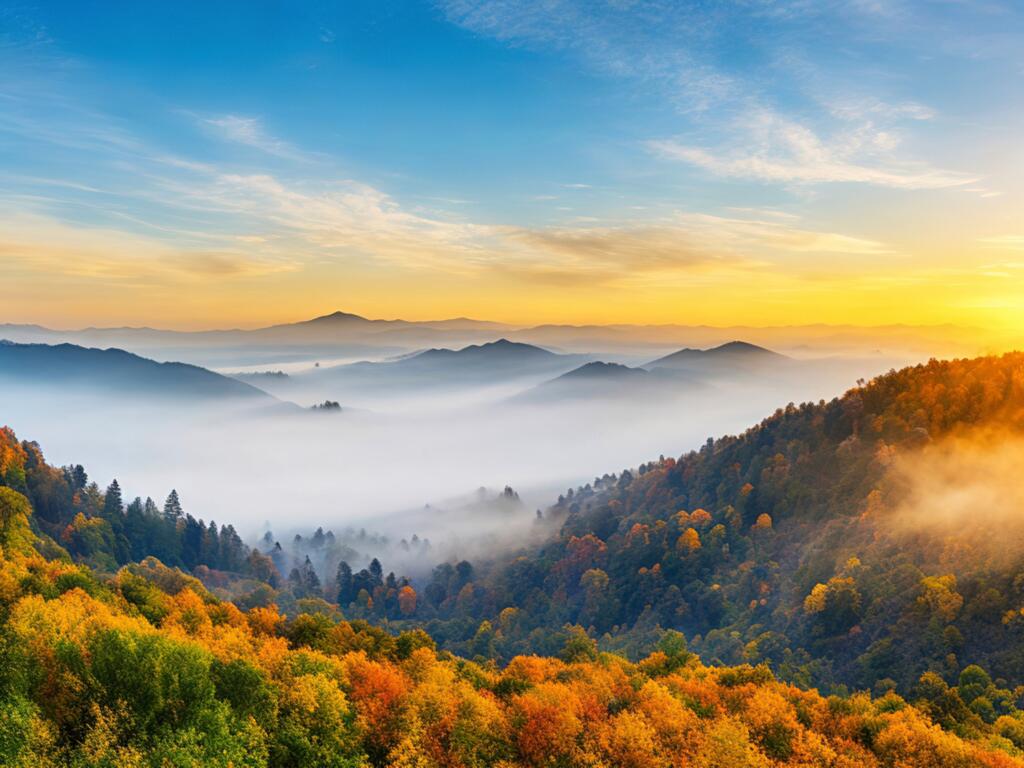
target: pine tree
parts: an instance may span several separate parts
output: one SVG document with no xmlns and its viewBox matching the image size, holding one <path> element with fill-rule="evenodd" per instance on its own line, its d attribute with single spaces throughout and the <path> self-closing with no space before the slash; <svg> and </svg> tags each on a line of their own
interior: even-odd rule
<svg viewBox="0 0 1024 768">
<path fill-rule="evenodd" d="M 239 571 L 243 568 L 248 553 L 247 548 L 238 535 L 233 526 L 229 524 L 221 527 L 219 536 L 220 542 L 220 560 L 222 570 Z"/>
<path fill-rule="evenodd" d="M 131 546 L 125 531 L 125 519 L 122 495 L 120 487 L 115 478 L 106 490 L 101 515 L 109 523 L 113 537 L 113 555 L 118 564 L 127 563 L 131 558 Z"/>
<path fill-rule="evenodd" d="M 175 523 L 183 517 L 183 510 L 176 490 L 172 489 L 165 502 L 163 510 L 163 514 L 165 519 L 170 522 Z"/>
<path fill-rule="evenodd" d="M 199 562 L 201 551 L 203 536 L 205 532 L 205 527 L 189 514 L 185 518 L 185 522 L 181 547 L 181 556 L 186 566 L 190 569 L 194 568 Z"/>
<path fill-rule="evenodd" d="M 300 568 L 293 568 L 289 575 L 289 585 L 294 595 L 298 598 L 321 595 L 321 590 L 320 581 L 308 555 Z"/>
<path fill-rule="evenodd" d="M 373 579 L 374 586 L 380 586 L 383 582 L 383 570 L 381 564 L 377 558 L 373 558 L 369 566 L 369 572 Z"/>
<path fill-rule="evenodd" d="M 136 497 L 127 507 L 125 513 L 125 533 L 130 545 L 132 561 L 139 561 L 151 552 L 152 536 L 150 530 L 150 519 L 146 515 L 141 497 Z"/>
<path fill-rule="evenodd" d="M 218 529 L 216 523 L 211 520 L 204 533 L 201 554 L 201 562 L 209 567 L 218 569 L 223 568 L 220 555 L 220 547 Z"/>
<path fill-rule="evenodd" d="M 106 489 L 103 512 L 103 516 L 109 520 L 118 516 L 123 516 L 124 512 L 122 493 L 118 482 L 115 478 Z"/>
<path fill-rule="evenodd" d="M 286 572 L 287 568 L 287 557 L 279 542 L 275 542 L 275 543 L 269 554 L 277 569 L 282 574 Z"/>
<path fill-rule="evenodd" d="M 309 557 L 307 556 L 303 565 L 303 585 L 307 595 L 319 594 L 321 591 L 321 586 L 319 578 L 313 566 Z"/>
<path fill-rule="evenodd" d="M 353 573 L 351 568 L 347 562 L 343 561 L 339 563 L 336 576 L 337 594 L 336 602 L 342 606 L 347 606 L 355 598 L 352 590 L 353 580 Z"/>
</svg>

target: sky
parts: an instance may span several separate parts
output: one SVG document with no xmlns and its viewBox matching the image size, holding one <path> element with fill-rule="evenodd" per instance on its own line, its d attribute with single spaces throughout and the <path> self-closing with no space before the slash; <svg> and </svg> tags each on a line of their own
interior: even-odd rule
<svg viewBox="0 0 1024 768">
<path fill-rule="evenodd" d="M 1019 0 L 347 0 L 343 2 L 0 2 L 0 322 L 32 322 L 58 327 L 141 325 L 173 328 L 252 327 L 344 310 L 372 317 L 419 319 L 470 316 L 516 323 L 670 323 L 724 325 L 955 323 L 1006 332 L 1024 322 L 1024 9 Z"/>
</svg>

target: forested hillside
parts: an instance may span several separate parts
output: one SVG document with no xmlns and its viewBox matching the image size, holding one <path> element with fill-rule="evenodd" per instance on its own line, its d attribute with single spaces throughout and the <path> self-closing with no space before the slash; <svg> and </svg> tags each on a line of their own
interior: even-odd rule
<svg viewBox="0 0 1024 768">
<path fill-rule="evenodd" d="M 469 766 L 477 765 L 930 766 L 1024 766 L 1024 534 L 1017 477 L 1024 437 L 1024 354 L 928 364 L 885 375 L 831 402 L 787 407 L 742 435 L 715 440 L 678 459 L 664 458 L 568 492 L 537 521 L 554 533 L 546 544 L 510 556 L 439 564 L 423 583 L 387 573 L 377 559 L 357 571 L 349 565 L 364 537 L 319 532 L 283 546 L 270 537 L 250 549 L 230 526 L 205 523 L 186 513 L 174 491 L 160 508 L 149 499 L 125 502 L 116 481 L 102 491 L 80 466 L 51 467 L 37 445 L 0 433 L 0 765 Z M 429 544 L 402 542 L 429 555 Z"/>
<path fill-rule="evenodd" d="M 682 630 L 705 661 L 719 663 L 768 663 L 785 678 L 801 684 L 914 691 L 927 671 L 954 683 L 969 664 L 980 664 L 997 679 L 997 690 L 964 701 L 990 722 L 1018 696 L 1024 680 L 1024 519 L 1017 479 L 1024 418 L 1024 354 L 929 364 L 887 374 L 831 402 L 786 407 L 743 435 L 708 441 L 702 449 L 676 459 L 664 458 L 569 492 L 546 514 L 562 521 L 560 534 L 544 547 L 494 564 L 474 563 L 472 578 L 455 578 L 447 565 L 427 587 L 420 619 L 445 646 L 470 655 L 485 647 L 503 658 L 533 650 L 550 651 L 562 626 L 579 624 L 606 646 L 640 655 L 651 648 L 662 627 Z M 491 621 L 481 637 L 479 618 Z"/>
<path fill-rule="evenodd" d="M 517 657 L 501 670 L 436 652 L 430 637 L 418 631 L 396 637 L 364 623 L 350 623 L 314 602 L 311 611 L 285 617 L 273 605 L 244 612 L 210 594 L 198 581 L 151 559 L 102 579 L 32 533 L 30 504 L 22 494 L 3 486 L 0 501 L 0 765 L 39 768 L 43 766 L 617 766 L 686 765 L 733 768 L 795 765 L 999 767 L 1024 766 L 1017 747 L 1024 742 L 1024 721 L 1016 712 L 988 726 L 979 718 L 959 722 L 957 735 L 934 726 L 928 713 L 896 696 L 828 698 L 774 681 L 766 667 L 708 668 L 688 652 L 680 635 L 665 634 L 660 649 L 638 664 L 597 652 L 592 640 L 576 632 L 562 650 L 561 658 Z"/>
<path fill-rule="evenodd" d="M 215 522 L 206 523 L 185 512 L 176 490 L 171 490 L 160 507 L 150 498 L 125 501 L 116 478 L 104 491 L 90 480 L 84 467 L 76 465 L 59 468 L 48 465 L 38 444 L 26 441 L 20 442 L 9 428 L 0 428 L 0 482 L 29 497 L 35 511 L 33 524 L 38 532 L 60 543 L 76 559 L 102 571 L 111 571 L 126 563 L 153 556 L 170 565 L 192 569 L 199 566 L 235 571 L 251 570 L 262 578 L 271 577 L 258 555 L 254 558 L 232 525 L 217 526 Z"/>
</svg>

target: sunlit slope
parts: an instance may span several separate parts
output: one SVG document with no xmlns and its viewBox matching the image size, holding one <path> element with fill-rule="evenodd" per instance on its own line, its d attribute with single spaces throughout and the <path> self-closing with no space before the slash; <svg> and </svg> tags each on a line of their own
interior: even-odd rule
<svg viewBox="0 0 1024 768">
<path fill-rule="evenodd" d="M 666 765 L 739 766 L 1022 766 L 1017 754 L 1018 720 L 1008 719 L 991 728 L 978 720 L 958 736 L 935 727 L 926 712 L 895 696 L 828 699 L 775 681 L 766 668 L 708 668 L 688 652 L 680 635 L 667 634 L 656 653 L 636 665 L 597 651 L 582 633 L 571 634 L 559 658 L 519 657 L 502 670 L 436 653 L 430 637 L 418 631 L 395 637 L 365 624 L 345 622 L 322 601 L 306 601 L 307 613 L 285 617 L 272 606 L 243 611 L 210 595 L 199 582 L 152 559 L 103 581 L 30 533 L 28 500 L 10 487 L 1 487 L 0 498 L 0 761 L 4 766 L 425 766 Z M 21 479 L 9 454 L 3 477 Z"/>
<path fill-rule="evenodd" d="M 547 515 L 561 521 L 561 532 L 551 544 L 490 568 L 481 567 L 474 588 L 478 619 L 511 605 L 518 610 L 497 647 L 506 656 L 541 646 L 547 627 L 578 623 L 611 646 L 642 653 L 660 626 L 684 631 L 705 660 L 728 663 L 768 661 L 787 678 L 821 685 L 892 686 L 909 692 L 929 670 L 954 681 L 966 665 L 977 662 L 1012 686 L 1024 684 L 1024 543 L 1024 506 L 1019 484 L 1021 436 L 1024 431 L 1024 354 L 931 363 L 891 373 L 830 402 L 787 407 L 740 436 L 720 438 L 681 458 L 657 460 L 569 492 Z M 453 621 L 435 630 L 452 648 L 466 648 L 457 623 L 467 611 L 452 594 L 440 602 L 439 613 Z"/>
</svg>

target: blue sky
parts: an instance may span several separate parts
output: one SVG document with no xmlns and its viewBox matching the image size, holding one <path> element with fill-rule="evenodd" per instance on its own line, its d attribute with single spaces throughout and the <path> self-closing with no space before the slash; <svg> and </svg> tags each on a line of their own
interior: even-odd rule
<svg viewBox="0 0 1024 768">
<path fill-rule="evenodd" d="M 1024 5 L 1008 0 L 733 0 L 729 2 L 669 2 L 661 0 L 442 0 L 435 2 L 343 2 L 339 3 L 0 3 L 0 252 L 27 303 L 11 319 L 82 321 L 98 310 L 72 298 L 85 288 L 102 299 L 101 319 L 147 322 L 125 292 L 150 290 L 154 318 L 181 325 L 171 309 L 184 288 L 196 296 L 187 316 L 204 323 L 282 295 L 280 317 L 343 305 L 375 314 L 464 314 L 492 308 L 506 319 L 722 321 L 724 304 L 750 322 L 775 322 L 805 294 L 807 308 L 836 306 L 827 291 L 857 294 L 826 320 L 848 320 L 889 307 L 898 288 L 935 295 L 934 307 L 904 319 L 937 321 L 965 314 L 993 322 L 1017 321 L 1024 255 L 1022 123 L 1024 112 Z M 720 291 L 713 309 L 705 294 Z"/>
</svg>

